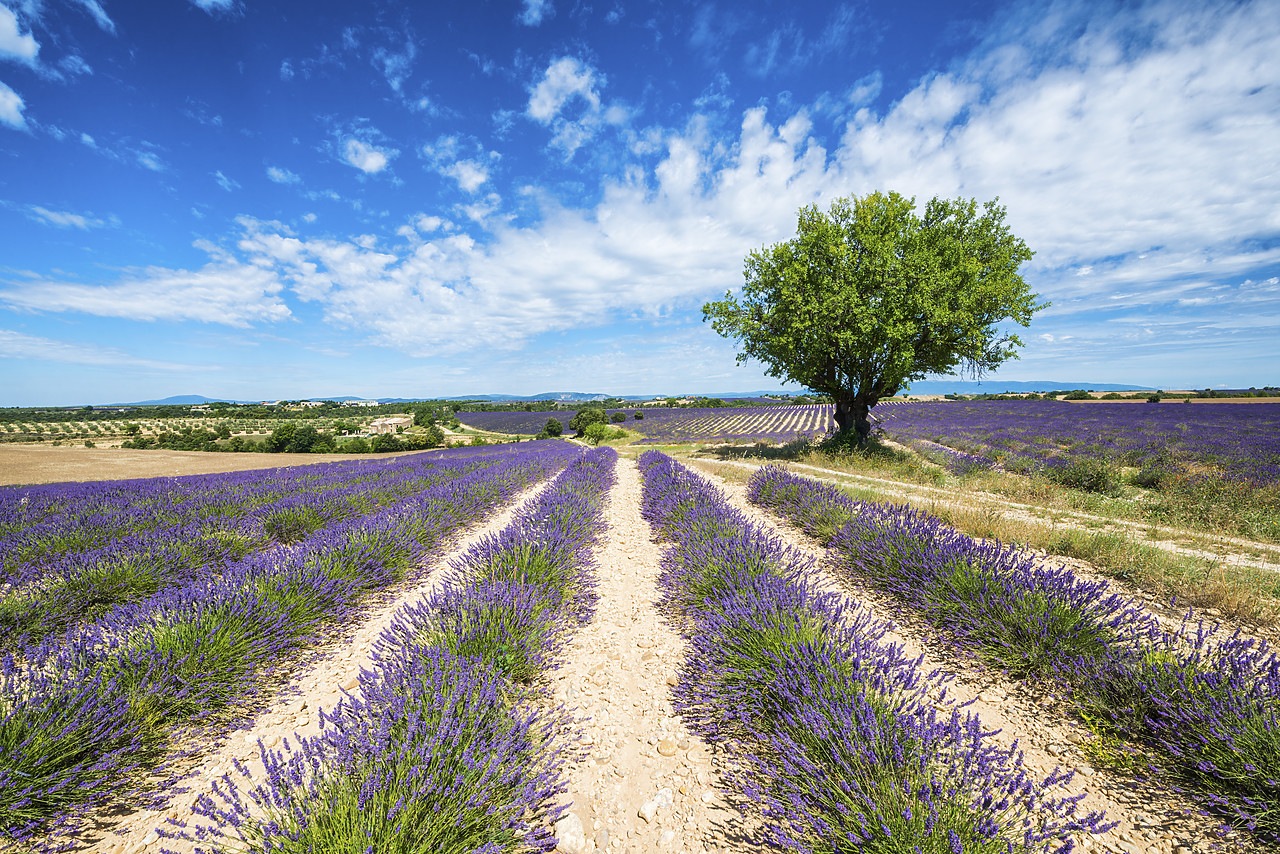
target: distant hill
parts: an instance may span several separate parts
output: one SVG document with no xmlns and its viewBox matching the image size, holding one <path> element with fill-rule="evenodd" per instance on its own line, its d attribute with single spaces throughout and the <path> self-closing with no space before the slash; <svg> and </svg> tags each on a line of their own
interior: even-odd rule
<svg viewBox="0 0 1280 854">
<path fill-rule="evenodd" d="M 375 398 L 381 403 L 411 403 L 427 400 L 465 400 L 501 402 L 553 401 L 570 403 L 599 401 L 612 397 L 628 400 L 646 400 L 661 397 L 757 398 L 801 394 L 802 390 L 784 391 L 773 389 L 748 391 L 715 391 L 711 392 L 682 390 L 644 395 L 613 395 L 597 392 L 547 392 L 534 395 L 488 394 L 458 395 L 428 398 L 407 398 L 397 397 Z M 1085 389 L 1099 391 L 1155 391 L 1153 387 L 1137 384 L 1120 384 L 1083 381 L 1075 382 L 1043 381 L 1007 381 L 992 378 L 981 381 L 963 380 L 925 380 L 912 384 L 908 393 L 918 395 L 953 394 L 996 394 L 1004 392 L 1019 393 Z M 202 395 L 175 395 L 163 399 L 99 405 L 105 407 L 120 406 L 198 405 L 219 401 L 240 404 L 261 402 L 257 400 L 235 400 L 224 398 L 212 398 Z M 313 396 L 310 400 L 328 400 L 338 402 L 367 399 L 356 396 Z"/>
</svg>

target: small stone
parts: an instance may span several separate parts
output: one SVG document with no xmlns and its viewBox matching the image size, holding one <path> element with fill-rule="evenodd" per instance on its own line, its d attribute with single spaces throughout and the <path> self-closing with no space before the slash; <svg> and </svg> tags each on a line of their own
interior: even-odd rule
<svg viewBox="0 0 1280 854">
<path fill-rule="evenodd" d="M 1071 744 L 1078 745 L 1085 743 L 1086 739 L 1082 734 L 1077 731 L 1073 730 L 1068 732 L 1066 738 Z"/>
<path fill-rule="evenodd" d="M 1095 771 L 1091 766 L 1086 765 L 1082 765 L 1076 769 L 1080 774 L 1087 777 L 1094 775 Z"/>
<path fill-rule="evenodd" d="M 595 845 L 598 850 L 602 850 L 608 847 L 610 840 L 610 836 L 608 830 L 605 828 L 601 828 L 597 830 L 594 839 Z"/>
<path fill-rule="evenodd" d="M 674 793 L 672 788 L 668 787 L 662 787 L 659 791 L 654 801 L 662 808 L 671 808 L 674 804 Z"/>
<path fill-rule="evenodd" d="M 1052 756 L 1058 757 L 1066 751 L 1063 745 L 1055 744 L 1048 745 L 1047 752 Z"/>
<path fill-rule="evenodd" d="M 672 756 L 676 754 L 678 750 L 678 746 L 675 740 L 670 738 L 664 738 L 659 741 L 657 746 L 658 752 L 664 756 Z"/>
<path fill-rule="evenodd" d="M 1172 854 L 1192 854 L 1192 849 L 1188 846 L 1182 845 L 1178 845 L 1173 848 Z"/>
<path fill-rule="evenodd" d="M 343 689 L 350 691 L 355 689 L 359 683 L 358 676 L 354 675 L 347 678 L 342 684 Z"/>
<path fill-rule="evenodd" d="M 711 791 L 707 791 L 702 794 L 701 799 L 703 803 L 710 804 L 716 802 L 716 797 L 715 793 Z"/>
<path fill-rule="evenodd" d="M 641 818 L 647 823 L 652 823 L 658 811 L 658 804 L 655 800 L 650 800 L 641 805 L 637 814 Z"/>
<path fill-rule="evenodd" d="M 640 639 L 635 642 L 635 647 L 642 649 L 650 649 L 653 645 L 651 641 L 647 639 Z"/>
<path fill-rule="evenodd" d="M 584 854 L 588 849 L 585 833 L 581 819 L 574 813 L 566 813 L 555 825 L 555 831 L 557 838 L 557 851 L 563 854 Z"/>
<path fill-rule="evenodd" d="M 678 682 L 678 675 L 673 672 L 667 675 L 665 681 L 668 686 L 675 686 Z"/>
<path fill-rule="evenodd" d="M 670 846 L 675 839 L 675 835 L 674 831 L 668 830 L 664 830 L 659 837 L 658 844 L 663 847 Z"/>
</svg>

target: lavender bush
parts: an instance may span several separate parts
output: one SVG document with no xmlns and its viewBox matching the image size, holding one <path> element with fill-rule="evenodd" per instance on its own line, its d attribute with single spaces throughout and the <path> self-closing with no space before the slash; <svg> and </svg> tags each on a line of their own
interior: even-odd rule
<svg viewBox="0 0 1280 854">
<path fill-rule="evenodd" d="M 0 583 L 0 648 L 15 649 L 99 616 L 118 604 L 143 598 L 167 587 L 218 574 L 230 564 L 276 543 L 293 543 L 327 524 L 364 515 L 449 477 L 458 477 L 458 469 L 418 457 L 406 457 L 394 465 L 359 468 L 345 463 L 305 472 L 295 468 L 178 479 L 99 483 L 91 490 L 78 483 L 41 489 L 37 511 L 59 506 L 61 515 L 41 513 L 24 526 L 13 524 L 0 541 L 5 573 Z M 473 460 L 463 467 L 481 465 Z"/>
<path fill-rule="evenodd" d="M 761 469 L 752 479 L 751 498 L 804 526 L 833 515 L 848 515 L 849 521 L 830 541 L 834 567 L 892 593 L 964 645 L 989 657 L 1016 675 L 1050 676 L 1063 682 L 1084 718 L 1096 729 L 1120 735 L 1148 749 L 1165 777 L 1233 824 L 1272 842 L 1280 839 L 1280 660 L 1267 644 L 1199 626 L 1173 633 L 1163 630 L 1151 614 L 1107 590 L 1104 582 L 1084 582 L 1067 570 L 1038 567 L 1026 553 L 996 543 L 981 544 L 943 525 L 939 520 L 903 507 L 857 503 L 828 486 L 775 467 Z M 834 508 L 827 515 L 813 509 L 826 501 Z"/>
<path fill-rule="evenodd" d="M 616 452 L 600 448 L 573 464 L 502 532 L 473 546 L 453 565 L 448 583 L 423 605 L 404 610 L 377 643 L 374 668 L 360 675 L 360 701 L 350 697 L 322 718 L 322 734 L 283 751 L 262 751 L 268 777 L 245 793 L 229 778 L 197 804 L 197 812 L 212 823 L 181 832 L 226 848 L 272 851 L 322 850 L 515 852 L 553 850 L 556 843 L 548 828 L 563 812 L 553 801 L 564 790 L 563 765 L 570 757 L 561 714 L 535 711 L 530 683 L 554 664 L 558 647 L 573 628 L 590 617 L 595 599 L 591 549 L 602 531 L 603 498 L 612 482 Z"/>
<path fill-rule="evenodd" d="M 810 581 L 812 566 L 751 525 L 706 482 L 654 451 L 640 458 L 645 478 L 645 512 L 659 534 L 677 542 L 664 558 L 663 588 L 669 603 L 684 617 L 684 633 L 691 646 L 675 689 L 677 708 L 693 729 L 715 743 L 742 746 L 730 777 L 763 815 L 765 840 L 778 848 L 802 852 L 887 851 L 958 852 L 1071 850 L 1067 835 L 1104 830 L 1102 815 L 1075 816 L 1078 797 L 1058 799 L 1048 792 L 1071 777 L 1056 773 L 1041 782 L 1030 779 L 1015 752 L 994 747 L 976 717 L 954 710 L 940 720 L 930 697 L 940 687 L 938 673 L 920 674 L 918 661 L 906 661 L 899 647 L 880 644 L 886 626 L 850 616 L 840 595 L 816 592 Z M 736 537 L 724 537 L 725 528 L 737 528 Z"/>
<path fill-rule="evenodd" d="M 115 795 L 122 777 L 137 765 L 155 767 L 172 735 L 183 728 L 215 726 L 211 716 L 252 696 L 276 668 L 354 612 L 367 593 L 396 579 L 442 545 L 449 533 L 484 515 L 524 485 L 562 467 L 577 451 L 562 443 L 546 443 L 532 453 L 518 452 L 487 457 L 488 467 L 471 470 L 474 460 L 437 461 L 456 475 L 367 517 L 331 525 L 292 546 L 230 565 L 221 575 L 170 588 L 139 602 L 122 605 L 58 643 L 46 642 L 5 656 L 0 666 L 0 827 L 10 841 L 23 841 L 38 833 L 73 829 L 76 814 Z"/>
</svg>

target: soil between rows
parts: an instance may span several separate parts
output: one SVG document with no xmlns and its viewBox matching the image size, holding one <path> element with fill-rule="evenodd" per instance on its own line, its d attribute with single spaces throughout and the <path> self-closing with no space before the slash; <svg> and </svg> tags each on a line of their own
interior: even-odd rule
<svg viewBox="0 0 1280 854">
<path fill-rule="evenodd" d="M 595 550 L 600 598 L 594 619 L 577 633 L 560 668 L 550 674 L 553 698 L 581 721 L 582 759 L 568 770 L 567 815 L 556 827 L 564 854 L 600 852 L 745 852 L 751 849 L 752 830 L 718 788 L 717 757 L 673 715 L 669 687 L 684 655 L 684 642 L 655 606 L 661 550 L 640 512 L 640 478 L 634 460 L 622 457 L 606 508 L 607 532 Z M 1079 771 L 1069 790 L 1084 793 L 1084 809 L 1104 809 L 1120 825 L 1106 835 L 1080 840 L 1085 850 L 1137 854 L 1179 854 L 1210 849 L 1245 852 L 1259 849 L 1198 814 L 1192 805 L 1160 788 L 1091 768 L 1076 742 L 1088 735 L 1070 721 L 1056 698 L 1014 682 L 952 653 L 928 626 L 878 593 L 827 577 L 828 584 L 862 603 L 875 617 L 897 623 L 892 639 L 913 655 L 924 655 L 924 667 L 954 673 L 948 694 L 971 705 L 1002 745 L 1017 741 L 1027 765 L 1041 778 L 1057 765 Z M 84 850 L 114 854 L 195 850 L 195 844 L 160 839 L 154 830 L 168 818 L 189 821 L 191 804 L 238 760 L 259 768 L 257 741 L 269 746 L 318 732 L 318 709 L 334 707 L 368 661 L 374 640 L 402 605 L 428 597 L 451 560 L 485 534 L 498 532 L 546 484 L 526 491 L 487 523 L 477 526 L 433 566 L 423 582 L 387 600 L 287 686 L 250 726 L 209 749 L 196 761 L 187 794 L 177 796 L 163 812 L 136 812 L 85 844 Z M 755 522 L 777 529 L 790 545 L 821 558 L 823 551 L 811 539 L 745 502 L 745 487 L 708 475 Z"/>
</svg>

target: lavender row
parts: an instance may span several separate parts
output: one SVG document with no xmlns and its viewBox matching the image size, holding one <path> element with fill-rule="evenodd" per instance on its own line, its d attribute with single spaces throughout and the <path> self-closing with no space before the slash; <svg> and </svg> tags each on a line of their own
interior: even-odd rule
<svg viewBox="0 0 1280 854">
<path fill-rule="evenodd" d="M 828 405 L 687 408 L 637 407 L 605 411 L 610 417 L 620 412 L 625 418 L 622 426 L 647 436 L 640 443 L 651 443 L 698 440 L 703 441 L 791 441 L 804 434 L 816 438 L 827 434 L 834 426 L 832 419 L 833 406 Z M 577 413 L 571 410 L 550 410 L 537 412 L 473 412 L 464 414 L 466 423 L 479 429 L 514 434 L 535 434 L 542 430 L 548 419 L 553 418 L 566 425 Z"/>
<path fill-rule="evenodd" d="M 58 645 L 46 643 L 3 658 L 0 697 L 0 830 L 12 842 L 73 830 L 84 811 L 110 799 L 130 773 L 145 767 L 156 774 L 173 739 L 185 732 L 205 735 L 230 723 L 226 713 L 244 705 L 285 664 L 353 614 L 367 594 L 403 576 L 440 548 L 451 533 L 487 514 L 522 487 L 563 467 L 578 452 L 566 443 L 540 443 L 536 449 L 491 456 L 486 467 L 463 474 L 470 462 L 440 463 L 460 474 L 367 517 L 334 524 L 287 548 L 231 565 L 219 578 L 202 578 L 117 609 Z"/>
<path fill-rule="evenodd" d="M 326 525 L 367 514 L 388 503 L 460 474 L 459 465 L 476 467 L 477 462 L 448 464 L 420 460 L 391 470 L 373 485 L 365 475 L 323 484 L 323 492 L 295 492 L 281 495 L 268 480 L 260 484 L 279 496 L 276 500 L 260 500 L 239 508 L 240 518 L 189 518 L 164 528 L 131 533 L 102 545 L 16 565 L 0 590 L 0 648 L 14 648 L 65 629 L 70 624 L 96 618 L 110 608 L 204 576 L 214 577 L 231 563 L 270 546 L 295 542 Z"/>
<path fill-rule="evenodd" d="M 932 699 L 942 686 L 939 673 L 926 674 L 897 647 L 880 643 L 888 626 L 851 613 L 842 596 L 819 591 L 812 583 L 813 562 L 782 545 L 776 537 L 751 524 L 707 482 L 655 451 L 640 457 L 646 485 L 643 512 L 660 535 L 675 542 L 662 561 L 665 602 L 681 615 L 690 648 L 674 691 L 677 708 L 693 731 L 737 754 L 729 777 L 764 820 L 764 841 L 787 851 L 902 850 L 989 852 L 1071 850 L 1068 835 L 1105 830 L 1102 814 L 1076 815 L 1079 796 L 1062 798 L 1049 793 L 1072 778 L 1056 771 L 1040 782 L 1027 775 L 1015 750 L 995 747 L 975 716 L 956 709 L 940 717 Z"/>
<path fill-rule="evenodd" d="M 173 531 L 206 539 L 238 534 L 264 534 L 287 542 L 297 526 L 290 517 L 305 516 L 302 506 L 290 513 L 287 500 L 303 498 L 315 514 L 336 518 L 405 496 L 421 487 L 413 483 L 431 464 L 425 456 L 398 458 L 390 464 L 363 461 L 201 476 L 8 488 L 0 492 L 1 552 L 5 579 L 29 566 L 36 571 L 63 556 L 78 556 L 83 563 L 92 557 L 83 553 L 111 546 L 122 539 L 138 538 L 147 543 L 166 538 Z M 275 519 L 268 508 L 281 503 L 279 519 Z M 347 497 L 345 501 L 333 498 L 335 492 Z M 115 545 L 116 553 L 128 549 Z"/>
<path fill-rule="evenodd" d="M 267 779 L 255 782 L 243 770 L 247 792 L 228 777 L 196 806 L 206 824 L 178 829 L 177 836 L 257 851 L 331 850 L 500 852 L 518 850 L 553 851 L 557 842 L 548 829 L 564 810 L 553 802 L 564 789 L 563 765 L 572 758 L 562 735 L 568 725 L 559 712 L 542 711 L 528 687 L 554 663 L 560 647 L 574 627 L 590 618 L 595 600 L 591 550 L 604 528 L 600 510 L 612 481 L 617 453 L 607 448 L 589 451 L 499 534 L 484 538 L 455 562 L 448 583 L 422 606 L 406 609 L 379 640 L 373 669 L 361 673 L 358 693 L 322 715 L 323 733 L 280 751 L 261 750 Z"/>
<path fill-rule="evenodd" d="M 908 603 L 958 642 L 1019 676 L 1047 676 L 1064 684 L 1081 715 L 1104 735 L 1121 736 L 1148 750 L 1152 770 L 1232 823 L 1272 842 L 1280 839 L 1280 661 L 1267 645 L 1235 634 L 1224 639 L 1203 624 L 1168 633 L 1151 615 L 1098 582 L 1085 582 L 1066 569 L 1040 568 L 1028 553 L 998 543 L 982 544 L 946 527 L 939 520 L 908 508 L 854 502 L 839 489 L 769 466 L 752 477 L 750 497 L 830 544 L 834 567 L 859 581 L 870 583 Z"/>
<path fill-rule="evenodd" d="M 882 428 L 894 436 L 932 442 L 1012 468 L 1061 467 L 1077 459 L 1095 459 L 1148 469 L 1154 477 L 1158 468 L 1185 473 L 1188 469 L 1209 467 L 1234 480 L 1258 486 L 1280 484 L 1280 403 L 1227 405 L 1199 403 L 1167 404 L 1086 403 L 1078 404 L 1056 401 L 976 401 L 940 403 L 884 403 L 875 409 Z"/>
</svg>

